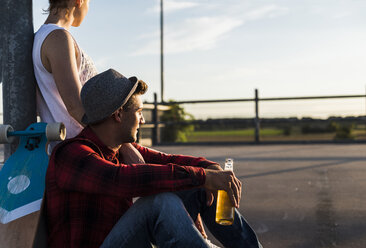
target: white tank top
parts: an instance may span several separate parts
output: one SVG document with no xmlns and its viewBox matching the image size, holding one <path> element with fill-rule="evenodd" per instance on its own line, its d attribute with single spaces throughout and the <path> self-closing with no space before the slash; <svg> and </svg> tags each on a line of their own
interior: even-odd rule
<svg viewBox="0 0 366 248">
<path fill-rule="evenodd" d="M 71 138 L 77 135 L 83 128 L 68 112 L 64 103 L 58 91 L 52 74 L 47 71 L 43 65 L 41 58 L 41 48 L 44 41 L 51 32 L 57 29 L 64 29 L 56 24 L 43 24 L 36 33 L 34 38 L 33 51 L 32 55 L 33 59 L 34 71 L 39 90 L 37 90 L 37 110 L 42 122 L 50 123 L 55 122 L 62 122 L 65 124 L 67 133 L 67 138 Z M 82 85 L 90 78 L 97 74 L 97 71 L 95 66 L 91 59 L 79 48 L 75 40 L 74 41 L 78 48 L 81 59 L 79 69 L 78 67 L 80 81 Z"/>
</svg>

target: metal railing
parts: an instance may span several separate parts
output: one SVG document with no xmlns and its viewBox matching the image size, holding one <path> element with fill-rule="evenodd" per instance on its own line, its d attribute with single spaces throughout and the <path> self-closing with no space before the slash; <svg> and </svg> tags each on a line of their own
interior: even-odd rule
<svg viewBox="0 0 366 248">
<path fill-rule="evenodd" d="M 158 107 L 162 105 L 165 106 L 169 106 L 175 104 L 190 104 L 213 103 L 221 103 L 244 102 L 254 102 L 254 111 L 255 115 L 253 120 L 255 131 L 254 143 L 262 143 L 260 137 L 261 119 L 259 115 L 259 103 L 263 101 L 277 101 L 300 100 L 317 100 L 336 99 L 359 98 L 365 98 L 365 107 L 366 105 L 366 95 L 344 95 L 322 96 L 312 96 L 290 97 L 275 97 L 259 98 L 257 88 L 255 90 L 254 98 L 227 99 L 221 99 L 199 100 L 180 101 L 160 102 L 157 101 L 157 95 L 158 94 L 154 93 L 154 109 L 152 115 L 152 122 L 147 124 L 152 130 L 152 145 L 157 145 L 161 144 L 159 137 L 159 128 L 165 127 L 166 122 L 159 121 L 158 112 Z M 169 124 L 183 124 L 177 122 L 175 123 L 169 122 Z M 198 123 L 195 121 L 191 121 L 188 123 Z"/>
</svg>

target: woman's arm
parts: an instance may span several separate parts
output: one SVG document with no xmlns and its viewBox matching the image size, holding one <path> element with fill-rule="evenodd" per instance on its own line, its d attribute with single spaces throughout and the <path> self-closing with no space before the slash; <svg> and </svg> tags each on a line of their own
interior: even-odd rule
<svg viewBox="0 0 366 248">
<path fill-rule="evenodd" d="M 53 76 L 60 95 L 70 115 L 80 123 L 84 112 L 81 102 L 80 95 L 81 88 L 82 86 L 79 77 L 77 58 L 77 52 L 75 48 L 75 43 L 73 37 L 65 30 L 59 29 L 52 32 L 45 40 L 42 46 L 41 53 L 42 62 L 44 66 Z"/>
</svg>

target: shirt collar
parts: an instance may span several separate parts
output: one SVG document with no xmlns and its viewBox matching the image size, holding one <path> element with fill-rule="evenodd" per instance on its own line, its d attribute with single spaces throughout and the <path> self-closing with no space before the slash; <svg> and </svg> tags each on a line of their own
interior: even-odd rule
<svg viewBox="0 0 366 248">
<path fill-rule="evenodd" d="M 118 157 L 118 151 L 116 152 L 112 149 L 105 145 L 98 137 L 95 133 L 90 127 L 89 125 L 82 130 L 78 136 L 80 138 L 85 138 L 91 141 L 96 145 L 97 145 L 103 154 L 106 159 L 111 161 L 112 160 L 116 157 L 116 154 Z"/>
</svg>

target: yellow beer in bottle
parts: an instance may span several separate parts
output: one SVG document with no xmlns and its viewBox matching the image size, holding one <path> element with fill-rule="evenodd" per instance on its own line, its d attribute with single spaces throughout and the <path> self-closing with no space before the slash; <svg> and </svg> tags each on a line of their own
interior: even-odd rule
<svg viewBox="0 0 366 248">
<path fill-rule="evenodd" d="M 232 225 L 232 224 L 234 220 L 234 208 L 233 204 L 228 196 L 227 192 L 223 190 L 218 190 L 217 202 L 216 211 L 216 216 L 215 220 L 218 224 L 225 225 Z M 229 170 L 233 171 L 233 159 L 229 158 L 227 158 L 225 163 L 225 167 L 224 170 Z"/>
</svg>

